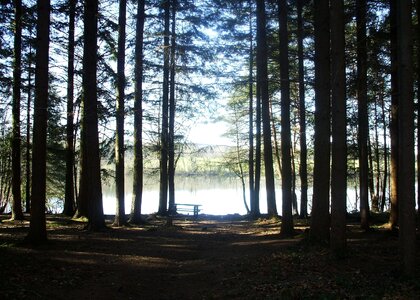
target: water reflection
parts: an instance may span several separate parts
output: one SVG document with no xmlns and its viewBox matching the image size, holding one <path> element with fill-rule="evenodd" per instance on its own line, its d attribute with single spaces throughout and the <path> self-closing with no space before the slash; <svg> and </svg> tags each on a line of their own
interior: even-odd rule
<svg viewBox="0 0 420 300">
<path fill-rule="evenodd" d="M 177 177 L 175 182 L 176 190 L 175 195 L 176 203 L 183 203 L 200 204 L 202 209 L 201 213 L 217 215 L 236 214 L 246 214 L 246 209 L 243 202 L 242 187 L 239 179 L 234 177 L 202 176 L 189 176 L 187 177 Z M 158 178 L 145 178 L 142 207 L 142 213 L 147 214 L 153 213 L 158 210 L 159 190 L 159 183 Z M 103 202 L 105 214 L 115 214 L 115 186 L 109 182 L 105 182 L 103 188 Z M 132 181 L 127 177 L 126 183 L 125 208 L 128 214 L 131 208 L 132 194 Z M 265 189 L 261 187 L 260 200 L 260 209 L 262 213 L 267 213 L 267 208 L 265 201 L 266 194 Z M 278 208 L 281 208 L 281 197 L 280 190 L 277 190 L 277 202 Z M 249 197 L 247 193 L 247 201 L 249 206 Z"/>
</svg>

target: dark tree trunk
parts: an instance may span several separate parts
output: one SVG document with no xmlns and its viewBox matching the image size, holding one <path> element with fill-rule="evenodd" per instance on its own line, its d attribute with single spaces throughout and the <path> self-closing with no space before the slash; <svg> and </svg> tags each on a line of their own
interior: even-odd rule
<svg viewBox="0 0 420 300">
<path fill-rule="evenodd" d="M 372 211 L 375 212 L 379 212 L 379 200 L 381 181 L 381 168 L 380 161 L 379 146 L 378 119 L 378 112 L 377 101 L 375 101 L 374 105 L 375 123 L 374 134 L 375 132 L 374 156 L 376 168 L 376 172 L 375 177 L 376 185 L 374 185 L 375 189 L 374 190 L 374 194 L 372 198 Z M 372 171 L 373 173 L 373 169 L 372 167 Z M 373 181 L 373 177 L 372 175 L 372 179 Z"/>
<path fill-rule="evenodd" d="M 176 110 L 175 87 L 176 59 L 175 55 L 176 47 L 176 18 L 177 2 L 176 0 L 172 0 L 172 8 L 171 41 L 171 50 L 170 57 L 171 61 L 170 70 L 170 80 L 169 115 L 169 163 L 168 167 L 169 199 L 169 212 L 174 214 L 175 210 L 175 145 L 175 116 Z"/>
<path fill-rule="evenodd" d="M 398 55 L 397 28 L 397 11 L 396 7 L 399 0 L 390 0 L 390 30 L 391 52 L 391 109 L 390 132 L 391 141 L 390 174 L 390 200 L 391 206 L 389 224 L 392 230 L 398 225 L 398 197 L 397 193 L 398 185 L 398 137 L 399 133 L 398 124 L 398 111 L 399 105 L 398 92 L 398 72 L 397 59 Z"/>
<path fill-rule="evenodd" d="M 287 7 L 287 0 L 278 0 L 279 19 L 280 65 L 281 97 L 281 154 L 282 170 L 281 174 L 282 186 L 282 214 L 281 235 L 288 236 L 294 233 L 292 210 L 292 179 L 291 156 L 291 138 L 290 115 L 290 91 L 289 68 L 288 34 L 288 24 L 287 20 L 288 16 Z"/>
<path fill-rule="evenodd" d="M 346 207 L 347 185 L 347 145 L 346 122 L 347 118 L 346 111 L 346 95 L 345 52 L 345 40 L 344 7 L 343 0 L 331 1 L 331 23 L 335 26 L 331 26 L 331 44 L 332 80 L 332 156 L 331 183 L 331 222 L 330 243 L 332 251 L 337 255 L 342 255 L 346 247 Z"/>
<path fill-rule="evenodd" d="M 272 147 L 270 123 L 270 116 L 268 82 L 268 74 L 267 63 L 268 59 L 267 48 L 267 43 L 266 20 L 265 4 L 264 0 L 257 0 L 257 83 L 259 86 L 262 108 L 263 137 L 264 149 L 264 154 L 265 176 L 266 182 L 267 204 L 268 214 L 271 216 L 276 216 L 277 212 L 275 194 L 274 175 Z"/>
<path fill-rule="evenodd" d="M 384 153 L 384 174 L 382 183 L 381 202 L 381 212 L 383 212 L 385 207 L 388 178 L 388 152 L 387 137 L 387 133 L 385 129 L 383 132 Z M 387 124 L 386 123 L 385 102 L 383 93 L 381 91 L 381 112 L 383 123 L 383 124 Z M 384 86 L 383 82 L 381 86 Z"/>
<path fill-rule="evenodd" d="M 369 193 L 368 189 L 369 183 L 368 150 L 368 139 L 369 129 L 368 125 L 367 84 L 367 68 L 366 25 L 366 13 L 367 7 L 366 0 L 357 0 L 356 3 L 357 39 L 357 77 L 358 111 L 358 136 L 359 158 L 359 170 L 360 192 L 360 204 L 361 228 L 365 230 L 369 230 Z"/>
<path fill-rule="evenodd" d="M 12 193 L 13 197 L 12 208 L 12 220 L 23 220 L 24 218 L 22 207 L 21 184 L 21 144 L 20 121 L 21 99 L 21 76 L 22 72 L 21 68 L 22 36 L 22 5 L 21 0 L 14 0 L 15 8 L 15 24 L 14 47 L 13 76 L 13 94 L 12 115 L 13 119 L 12 124 L 12 131 L 13 135 L 12 142 Z"/>
<path fill-rule="evenodd" d="M 169 90 L 170 62 L 170 46 L 169 42 L 170 28 L 170 0 L 165 0 L 163 4 L 164 8 L 164 43 L 163 48 L 164 54 L 163 77 L 162 113 L 162 118 L 160 160 L 160 185 L 159 204 L 158 215 L 167 215 L 168 189 L 168 126 Z"/>
<path fill-rule="evenodd" d="M 31 192 L 31 169 L 30 165 L 31 161 L 31 150 L 30 152 L 31 146 L 31 110 L 32 88 L 32 61 L 33 60 L 29 59 L 28 72 L 28 86 L 27 103 L 26 126 L 27 124 L 26 131 L 26 154 L 25 152 L 26 158 L 26 172 L 25 201 L 25 212 L 30 214 Z M 30 47 L 29 53 L 32 54 L 32 47 Z"/>
<path fill-rule="evenodd" d="M 136 31 L 135 58 L 135 90 L 134 113 L 134 167 L 133 190 L 133 197 L 130 220 L 131 223 L 138 224 L 141 222 L 141 210 L 143 186 L 143 161 L 142 128 L 142 104 L 143 92 L 142 88 L 143 68 L 143 38 L 144 34 L 143 32 L 145 17 L 145 13 L 144 8 L 145 4 L 145 0 L 139 0 L 137 8 Z"/>
<path fill-rule="evenodd" d="M 255 189 L 254 193 L 255 197 L 254 202 L 255 200 L 254 210 L 252 213 L 253 217 L 256 218 L 260 216 L 260 196 L 261 162 L 262 155 L 261 152 L 261 99 L 258 84 L 257 86 L 256 105 L 255 109 L 256 113 L 256 129 L 255 144 L 256 142 L 255 151 Z"/>
<path fill-rule="evenodd" d="M 303 0 L 297 0 L 298 28 L 298 48 L 299 90 L 299 117 L 300 139 L 300 162 L 299 171 L 301 186 L 301 202 L 300 217 L 305 219 L 308 215 L 307 209 L 308 197 L 307 192 L 308 188 L 307 167 L 306 121 L 305 95 L 304 76 L 304 66 L 303 43 L 303 20 L 302 16 L 303 4 Z"/>
<path fill-rule="evenodd" d="M 125 97 L 125 87 L 126 83 L 125 72 L 125 52 L 126 30 L 126 0 L 119 0 L 118 43 L 117 74 L 117 91 L 116 114 L 116 139 L 115 144 L 116 176 L 115 180 L 116 182 L 116 213 L 114 221 L 114 226 L 121 226 L 126 224 L 125 205 L 125 171 L 124 164 L 125 160 L 124 137 Z"/>
<path fill-rule="evenodd" d="M 46 207 L 45 203 L 46 199 L 46 156 L 48 101 L 48 89 L 49 85 L 48 80 L 49 46 L 50 5 L 50 1 L 37 0 L 37 33 L 35 83 L 34 123 L 33 139 L 32 182 L 32 196 L 30 226 L 27 240 L 31 243 L 36 244 L 45 242 L 47 240 L 46 221 L 45 211 Z"/>
<path fill-rule="evenodd" d="M 416 268 L 416 231 L 415 208 L 415 186 L 414 121 L 413 77 L 412 36 L 412 5 L 411 1 L 398 1 L 397 6 L 397 29 L 398 51 L 398 73 L 399 109 L 398 113 L 399 135 L 398 186 L 399 212 L 400 216 L 399 221 L 399 237 L 403 268 L 404 274 L 410 276 L 415 274 Z"/>
<path fill-rule="evenodd" d="M 102 203 L 102 195 L 100 165 L 99 140 L 98 133 L 97 90 L 97 77 L 96 73 L 97 67 L 97 30 L 98 0 L 88 0 L 85 2 L 84 21 L 84 43 L 83 66 L 83 80 L 82 84 L 83 88 L 82 103 L 83 109 L 82 113 L 81 150 L 80 191 L 80 203 L 86 206 L 88 221 L 88 229 L 93 231 L 102 230 L 105 226 L 105 222 Z"/>
<path fill-rule="evenodd" d="M 330 220 L 329 213 L 329 195 L 330 173 L 330 88 L 330 51 L 329 0 L 315 0 L 315 65 L 315 118 L 314 171 L 312 217 L 310 232 L 310 237 L 313 242 L 320 243 L 327 243 L 329 239 Z"/>
<path fill-rule="evenodd" d="M 416 32 L 417 64 L 417 83 L 416 81 L 417 89 L 417 212 L 420 216 L 420 20 L 420 0 L 416 0 L 416 12 L 418 23 L 416 28 Z"/>
<path fill-rule="evenodd" d="M 254 160 L 254 109 L 253 105 L 254 97 L 253 87 L 254 83 L 253 72 L 254 59 L 253 46 L 253 36 L 252 17 L 253 13 L 252 6 L 253 1 L 249 1 L 249 8 L 250 9 L 249 16 L 249 36 L 250 40 L 249 49 L 249 66 L 248 85 L 249 113 L 249 150 L 248 157 L 249 179 L 249 185 L 250 207 L 250 211 L 252 217 L 256 211 L 255 194 L 255 183 Z"/>
<path fill-rule="evenodd" d="M 71 216 L 75 213 L 75 191 L 73 171 L 74 171 L 74 94 L 74 79 L 75 35 L 75 18 L 76 0 L 69 0 L 69 26 L 68 49 L 67 91 L 67 115 L 66 138 L 66 174 L 65 197 L 63 215 Z"/>
</svg>

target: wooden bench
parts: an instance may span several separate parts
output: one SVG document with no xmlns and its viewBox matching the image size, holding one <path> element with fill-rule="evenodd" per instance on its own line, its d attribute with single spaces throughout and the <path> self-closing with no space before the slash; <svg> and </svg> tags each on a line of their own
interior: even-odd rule
<svg viewBox="0 0 420 300">
<path fill-rule="evenodd" d="M 200 211 L 201 211 L 200 207 L 202 206 L 198 204 L 190 204 L 176 203 L 175 206 L 175 212 L 178 213 L 193 213 L 195 219 L 196 218 L 197 218 Z"/>
</svg>

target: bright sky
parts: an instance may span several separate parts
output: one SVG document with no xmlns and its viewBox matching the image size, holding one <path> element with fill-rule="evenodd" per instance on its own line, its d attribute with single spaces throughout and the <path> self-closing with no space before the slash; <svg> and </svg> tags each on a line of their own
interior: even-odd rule
<svg viewBox="0 0 420 300">
<path fill-rule="evenodd" d="M 226 131 L 227 126 L 226 123 L 220 121 L 218 122 L 198 123 L 192 127 L 189 136 L 189 140 L 193 143 L 204 145 L 231 145 L 233 142 L 229 139 L 222 136 Z"/>
</svg>

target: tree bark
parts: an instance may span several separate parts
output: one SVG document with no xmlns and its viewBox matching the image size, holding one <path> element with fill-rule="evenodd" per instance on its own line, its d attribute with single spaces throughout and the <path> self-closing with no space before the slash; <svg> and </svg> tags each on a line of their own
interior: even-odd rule
<svg viewBox="0 0 420 300">
<path fill-rule="evenodd" d="M 68 48 L 67 92 L 67 115 L 66 138 L 66 174 L 65 197 L 63 215 L 71 216 L 75 213 L 75 200 L 74 171 L 74 94 L 74 78 L 75 34 L 75 12 L 77 0 L 69 0 L 68 4 L 69 6 L 69 25 Z"/>
<path fill-rule="evenodd" d="M 48 89 L 49 85 L 48 78 L 49 48 L 50 3 L 51 1 L 37 0 L 37 32 L 35 82 L 34 124 L 33 139 L 32 182 L 32 193 L 31 214 L 29 232 L 26 239 L 31 243 L 36 244 L 45 242 L 47 238 L 45 209 L 46 197 L 46 153 L 48 105 Z"/>
<path fill-rule="evenodd" d="M 417 76 L 416 80 L 417 90 L 417 182 L 417 212 L 420 216 L 420 23 L 419 20 L 416 29 L 416 34 L 417 36 L 416 40 L 417 52 Z M 416 0 L 416 11 L 417 19 L 420 20 L 420 0 Z"/>
<path fill-rule="evenodd" d="M 264 0 L 257 0 L 257 83 L 260 87 L 260 93 L 262 108 L 263 139 L 264 147 L 264 154 L 265 176 L 266 183 L 267 203 L 268 214 L 271 216 L 276 216 L 277 212 L 275 194 L 274 175 L 272 145 L 270 123 L 269 95 L 268 86 L 268 74 L 267 63 L 268 59 L 267 48 L 267 43 L 266 20 L 265 4 Z"/>
<path fill-rule="evenodd" d="M 168 176 L 169 198 L 169 212 L 174 214 L 175 210 L 175 144 L 175 122 L 176 104 L 175 91 L 176 85 L 175 81 L 176 69 L 176 19 L 177 1 L 173 0 L 171 1 L 172 7 L 171 41 L 170 60 L 171 58 L 170 70 L 170 84 L 169 107 L 169 147 Z"/>
<path fill-rule="evenodd" d="M 294 232 L 292 210 L 292 179 L 291 156 L 291 138 L 290 115 L 290 90 L 289 67 L 288 33 L 288 24 L 287 20 L 288 16 L 287 7 L 287 0 L 278 0 L 279 19 L 280 65 L 281 99 L 281 154 L 282 170 L 281 174 L 282 186 L 282 221 L 280 235 L 287 236 L 293 235 Z"/>
<path fill-rule="evenodd" d="M 347 145 L 346 122 L 347 118 L 346 109 L 346 84 L 345 61 L 345 35 L 344 12 L 344 4 L 343 0 L 331 1 L 331 24 L 335 24 L 331 28 L 332 93 L 332 158 L 331 181 L 331 222 L 330 243 L 332 251 L 337 255 L 342 255 L 346 248 L 346 207 L 347 185 Z"/>
<path fill-rule="evenodd" d="M 12 131 L 13 135 L 12 140 L 12 192 L 13 196 L 12 209 L 12 220 L 23 220 L 24 218 L 22 207 L 21 184 L 21 140 L 20 125 L 21 95 L 21 76 L 22 72 L 21 68 L 22 36 L 22 4 L 21 0 L 14 0 L 15 10 L 15 24 L 14 47 L 13 76 L 13 92 L 12 115 L 13 118 L 12 123 Z"/>
<path fill-rule="evenodd" d="M 412 39 L 412 18 L 411 13 L 412 5 L 411 1 L 398 1 L 397 8 L 397 15 L 398 59 L 398 80 L 399 102 L 398 118 L 399 132 L 399 137 L 398 182 L 399 216 L 400 229 L 399 236 L 404 275 L 414 275 L 416 268 L 416 229 L 415 206 L 415 174 L 414 165 L 415 161 L 414 154 L 414 120 L 413 73 L 413 59 L 412 52 L 413 48 Z"/>
<path fill-rule="evenodd" d="M 398 53 L 398 76 L 399 98 L 399 109 L 398 113 L 399 135 L 398 186 L 399 212 L 400 216 L 399 220 L 400 226 L 399 237 L 403 268 L 404 274 L 408 276 L 414 275 L 416 270 L 416 231 L 415 208 L 415 183 L 414 126 L 413 71 L 413 59 L 412 52 L 413 48 L 412 39 L 412 1 L 398 1 L 397 6 L 397 25 Z"/>
<path fill-rule="evenodd" d="M 116 212 L 114 222 L 114 226 L 121 226 L 126 224 L 125 207 L 125 169 L 124 165 L 125 161 L 124 128 L 125 106 L 125 87 L 126 83 L 125 72 L 125 52 L 126 30 L 126 0 L 119 0 L 118 40 L 117 75 L 117 90 L 116 113 L 116 139 L 115 144 L 116 176 L 115 180 L 116 186 Z"/>
<path fill-rule="evenodd" d="M 143 90 L 142 86 L 143 70 L 143 41 L 144 33 L 143 33 L 145 17 L 145 0 L 139 0 L 137 6 L 136 32 L 135 57 L 135 89 L 134 112 L 134 167 L 133 190 L 133 196 L 130 220 L 131 223 L 138 224 L 141 222 L 141 210 L 143 186 L 143 156 L 142 133 L 142 121 L 143 117 L 142 106 Z"/>
<path fill-rule="evenodd" d="M 300 217 L 305 219 L 308 215 L 307 209 L 308 197 L 307 192 L 308 188 L 307 167 L 306 121 L 305 95 L 304 74 L 304 66 L 303 43 L 303 20 L 302 16 L 303 4 L 303 0 L 297 0 L 297 15 L 298 47 L 298 54 L 299 98 L 299 117 L 300 139 L 300 160 L 299 171 L 301 186 L 301 202 Z"/>
<path fill-rule="evenodd" d="M 398 185 L 398 141 L 399 132 L 398 123 L 398 109 L 399 105 L 398 90 L 398 66 L 397 59 L 398 55 L 397 26 L 397 10 L 396 8 L 398 0 L 390 0 L 390 31 L 391 53 L 391 109 L 390 132 L 391 141 L 390 172 L 390 200 L 391 204 L 389 224 L 391 229 L 395 229 L 398 224 L 398 197 L 397 193 Z"/>
<path fill-rule="evenodd" d="M 366 21 L 366 13 L 367 7 L 366 0 L 357 0 L 356 3 L 357 39 L 357 74 L 358 120 L 358 136 L 359 158 L 359 169 L 360 191 L 360 204 L 361 228 L 365 230 L 369 229 L 369 194 L 368 187 L 369 182 L 368 151 L 368 138 L 369 130 L 368 123 L 367 90 L 367 72 Z"/>
<path fill-rule="evenodd" d="M 315 96 L 315 133 L 313 198 L 312 211 L 312 218 L 310 230 L 310 238 L 313 242 L 320 243 L 327 243 L 329 239 L 330 220 L 329 213 L 329 196 L 330 174 L 330 72 L 330 51 L 329 0 L 315 0 L 314 4 L 315 6 Z"/>
<path fill-rule="evenodd" d="M 249 172 L 249 186 L 250 208 L 250 214 L 253 216 L 256 211 L 255 194 L 255 187 L 254 156 L 254 109 L 253 105 L 254 99 L 253 85 L 254 87 L 253 68 L 254 63 L 253 42 L 253 36 L 252 17 L 253 13 L 252 6 L 253 1 L 249 1 L 249 40 L 249 66 L 248 85 L 249 113 L 248 111 L 249 119 L 249 131 L 248 135 L 249 143 L 248 164 Z"/>
<path fill-rule="evenodd" d="M 168 189 L 168 126 L 168 117 L 169 95 L 170 58 L 170 46 L 169 42 L 170 28 L 170 0 L 165 0 L 163 4 L 164 8 L 164 40 L 163 51 L 164 55 L 163 74 L 163 84 L 162 107 L 162 123 L 161 134 L 160 157 L 160 185 L 159 204 L 158 215 L 167 215 Z"/>
<path fill-rule="evenodd" d="M 31 150 L 30 152 L 31 146 L 31 116 L 32 82 L 32 60 L 29 60 L 28 71 L 28 86 L 27 99 L 27 103 L 26 126 L 27 124 L 26 133 L 26 172 L 25 201 L 25 212 L 30 214 L 31 192 Z M 29 54 L 30 52 L 32 55 L 32 47 L 30 46 Z"/>
<path fill-rule="evenodd" d="M 85 205 L 87 212 L 88 224 L 87 229 L 94 231 L 98 231 L 105 228 L 105 221 L 103 212 L 101 179 L 98 128 L 97 95 L 97 30 L 98 0 L 85 0 L 84 23 L 84 41 L 82 94 L 82 117 L 81 146 L 80 194 L 79 195 L 81 204 Z"/>
</svg>

